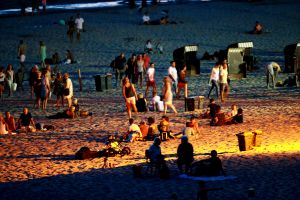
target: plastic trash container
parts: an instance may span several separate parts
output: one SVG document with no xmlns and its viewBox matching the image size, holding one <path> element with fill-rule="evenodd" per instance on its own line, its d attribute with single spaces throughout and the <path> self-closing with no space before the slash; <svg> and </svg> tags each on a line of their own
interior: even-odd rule
<svg viewBox="0 0 300 200">
<path fill-rule="evenodd" d="M 237 138 L 238 136 L 239 150 L 241 151 L 245 151 L 253 149 L 253 133 L 251 132 L 244 132 L 236 134 Z"/>
<path fill-rule="evenodd" d="M 95 80 L 96 91 L 103 91 L 105 88 L 105 76 L 99 74 L 94 76 Z"/>
<path fill-rule="evenodd" d="M 106 74 L 105 79 L 105 87 L 107 90 L 112 89 L 112 74 Z"/>
<path fill-rule="evenodd" d="M 262 136 L 261 138 L 262 132 L 261 130 L 256 130 L 254 131 L 253 132 L 253 146 L 258 147 L 260 147 L 262 142 Z"/>
</svg>

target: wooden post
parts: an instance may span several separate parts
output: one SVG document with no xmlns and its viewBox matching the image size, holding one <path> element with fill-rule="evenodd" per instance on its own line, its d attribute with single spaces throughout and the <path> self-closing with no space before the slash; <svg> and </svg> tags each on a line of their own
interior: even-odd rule
<svg viewBox="0 0 300 200">
<path fill-rule="evenodd" d="M 78 75 L 79 87 L 79 91 L 82 92 L 82 85 L 81 72 L 79 68 L 78 70 Z"/>
</svg>

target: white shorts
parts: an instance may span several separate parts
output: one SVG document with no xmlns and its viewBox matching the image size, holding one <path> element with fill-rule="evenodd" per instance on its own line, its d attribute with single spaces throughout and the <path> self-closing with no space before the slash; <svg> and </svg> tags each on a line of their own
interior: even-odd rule
<svg viewBox="0 0 300 200">
<path fill-rule="evenodd" d="M 127 102 L 129 102 L 131 104 L 136 104 L 136 100 L 134 96 L 132 97 L 126 98 Z"/>
</svg>

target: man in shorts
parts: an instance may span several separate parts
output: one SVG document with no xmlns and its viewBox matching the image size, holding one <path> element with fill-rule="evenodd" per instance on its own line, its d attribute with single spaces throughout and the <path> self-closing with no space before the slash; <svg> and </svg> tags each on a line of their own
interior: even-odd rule
<svg viewBox="0 0 300 200">
<path fill-rule="evenodd" d="M 77 17 L 75 20 L 76 27 L 77 33 L 76 38 L 77 36 L 77 41 L 80 41 L 80 34 L 83 30 L 83 26 L 84 20 L 80 15 L 78 12 Z"/>
</svg>

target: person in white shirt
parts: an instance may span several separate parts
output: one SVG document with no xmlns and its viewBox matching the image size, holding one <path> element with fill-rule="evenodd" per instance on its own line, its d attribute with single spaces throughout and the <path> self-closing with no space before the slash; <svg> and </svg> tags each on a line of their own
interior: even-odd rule
<svg viewBox="0 0 300 200">
<path fill-rule="evenodd" d="M 145 12 L 142 18 L 143 22 L 143 24 L 148 25 L 150 24 L 150 15 L 149 17 L 148 12 Z"/>
<path fill-rule="evenodd" d="M 216 89 L 216 93 L 217 99 L 219 95 L 218 91 L 219 89 L 218 85 L 219 79 L 219 72 L 220 64 L 218 61 L 212 69 L 210 76 L 210 81 L 208 81 L 212 84 L 211 85 L 208 95 L 208 99 L 210 96 L 211 92 L 215 87 Z"/>
<path fill-rule="evenodd" d="M 221 101 L 224 102 L 225 100 L 223 99 L 228 97 L 229 90 L 228 79 L 228 73 L 227 60 L 224 60 L 222 63 L 221 67 L 220 68 L 220 78 L 219 76 L 220 80 L 219 79 L 220 87 L 220 91 Z"/>
<path fill-rule="evenodd" d="M 80 15 L 78 12 L 77 17 L 75 20 L 76 27 L 77 31 L 77 39 L 79 42 L 80 38 L 80 32 L 84 31 L 83 30 L 83 26 L 84 20 Z"/>
<path fill-rule="evenodd" d="M 127 142 L 132 142 L 136 140 L 136 138 L 141 137 L 142 137 L 142 134 L 140 129 L 138 125 L 136 124 L 134 124 L 134 119 L 130 118 L 129 121 L 129 126 L 127 134 L 128 136 Z"/>
<path fill-rule="evenodd" d="M 275 88 L 277 76 L 279 71 L 280 72 L 281 70 L 280 65 L 278 63 L 274 62 L 270 62 L 265 66 L 266 78 L 267 86 L 269 89 L 269 78 L 273 79 L 272 80 L 273 86 L 273 88 Z"/>
<path fill-rule="evenodd" d="M 153 110 L 156 111 L 163 112 L 164 110 L 164 103 L 161 99 L 160 96 L 158 96 L 156 92 L 153 94 L 152 102 L 151 100 L 153 106 Z"/>
<path fill-rule="evenodd" d="M 178 81 L 178 75 L 176 67 L 176 63 L 175 61 L 171 61 L 170 63 L 171 65 L 168 69 L 168 75 L 172 80 L 172 84 L 175 89 L 175 94 L 177 94 L 178 87 L 177 89 Z"/>
<path fill-rule="evenodd" d="M 146 85 L 145 98 L 147 98 L 148 91 L 149 87 L 153 87 L 153 94 L 156 93 L 156 88 L 155 73 L 154 63 L 150 63 L 150 67 L 147 70 L 147 79 L 148 77 Z"/>
</svg>

